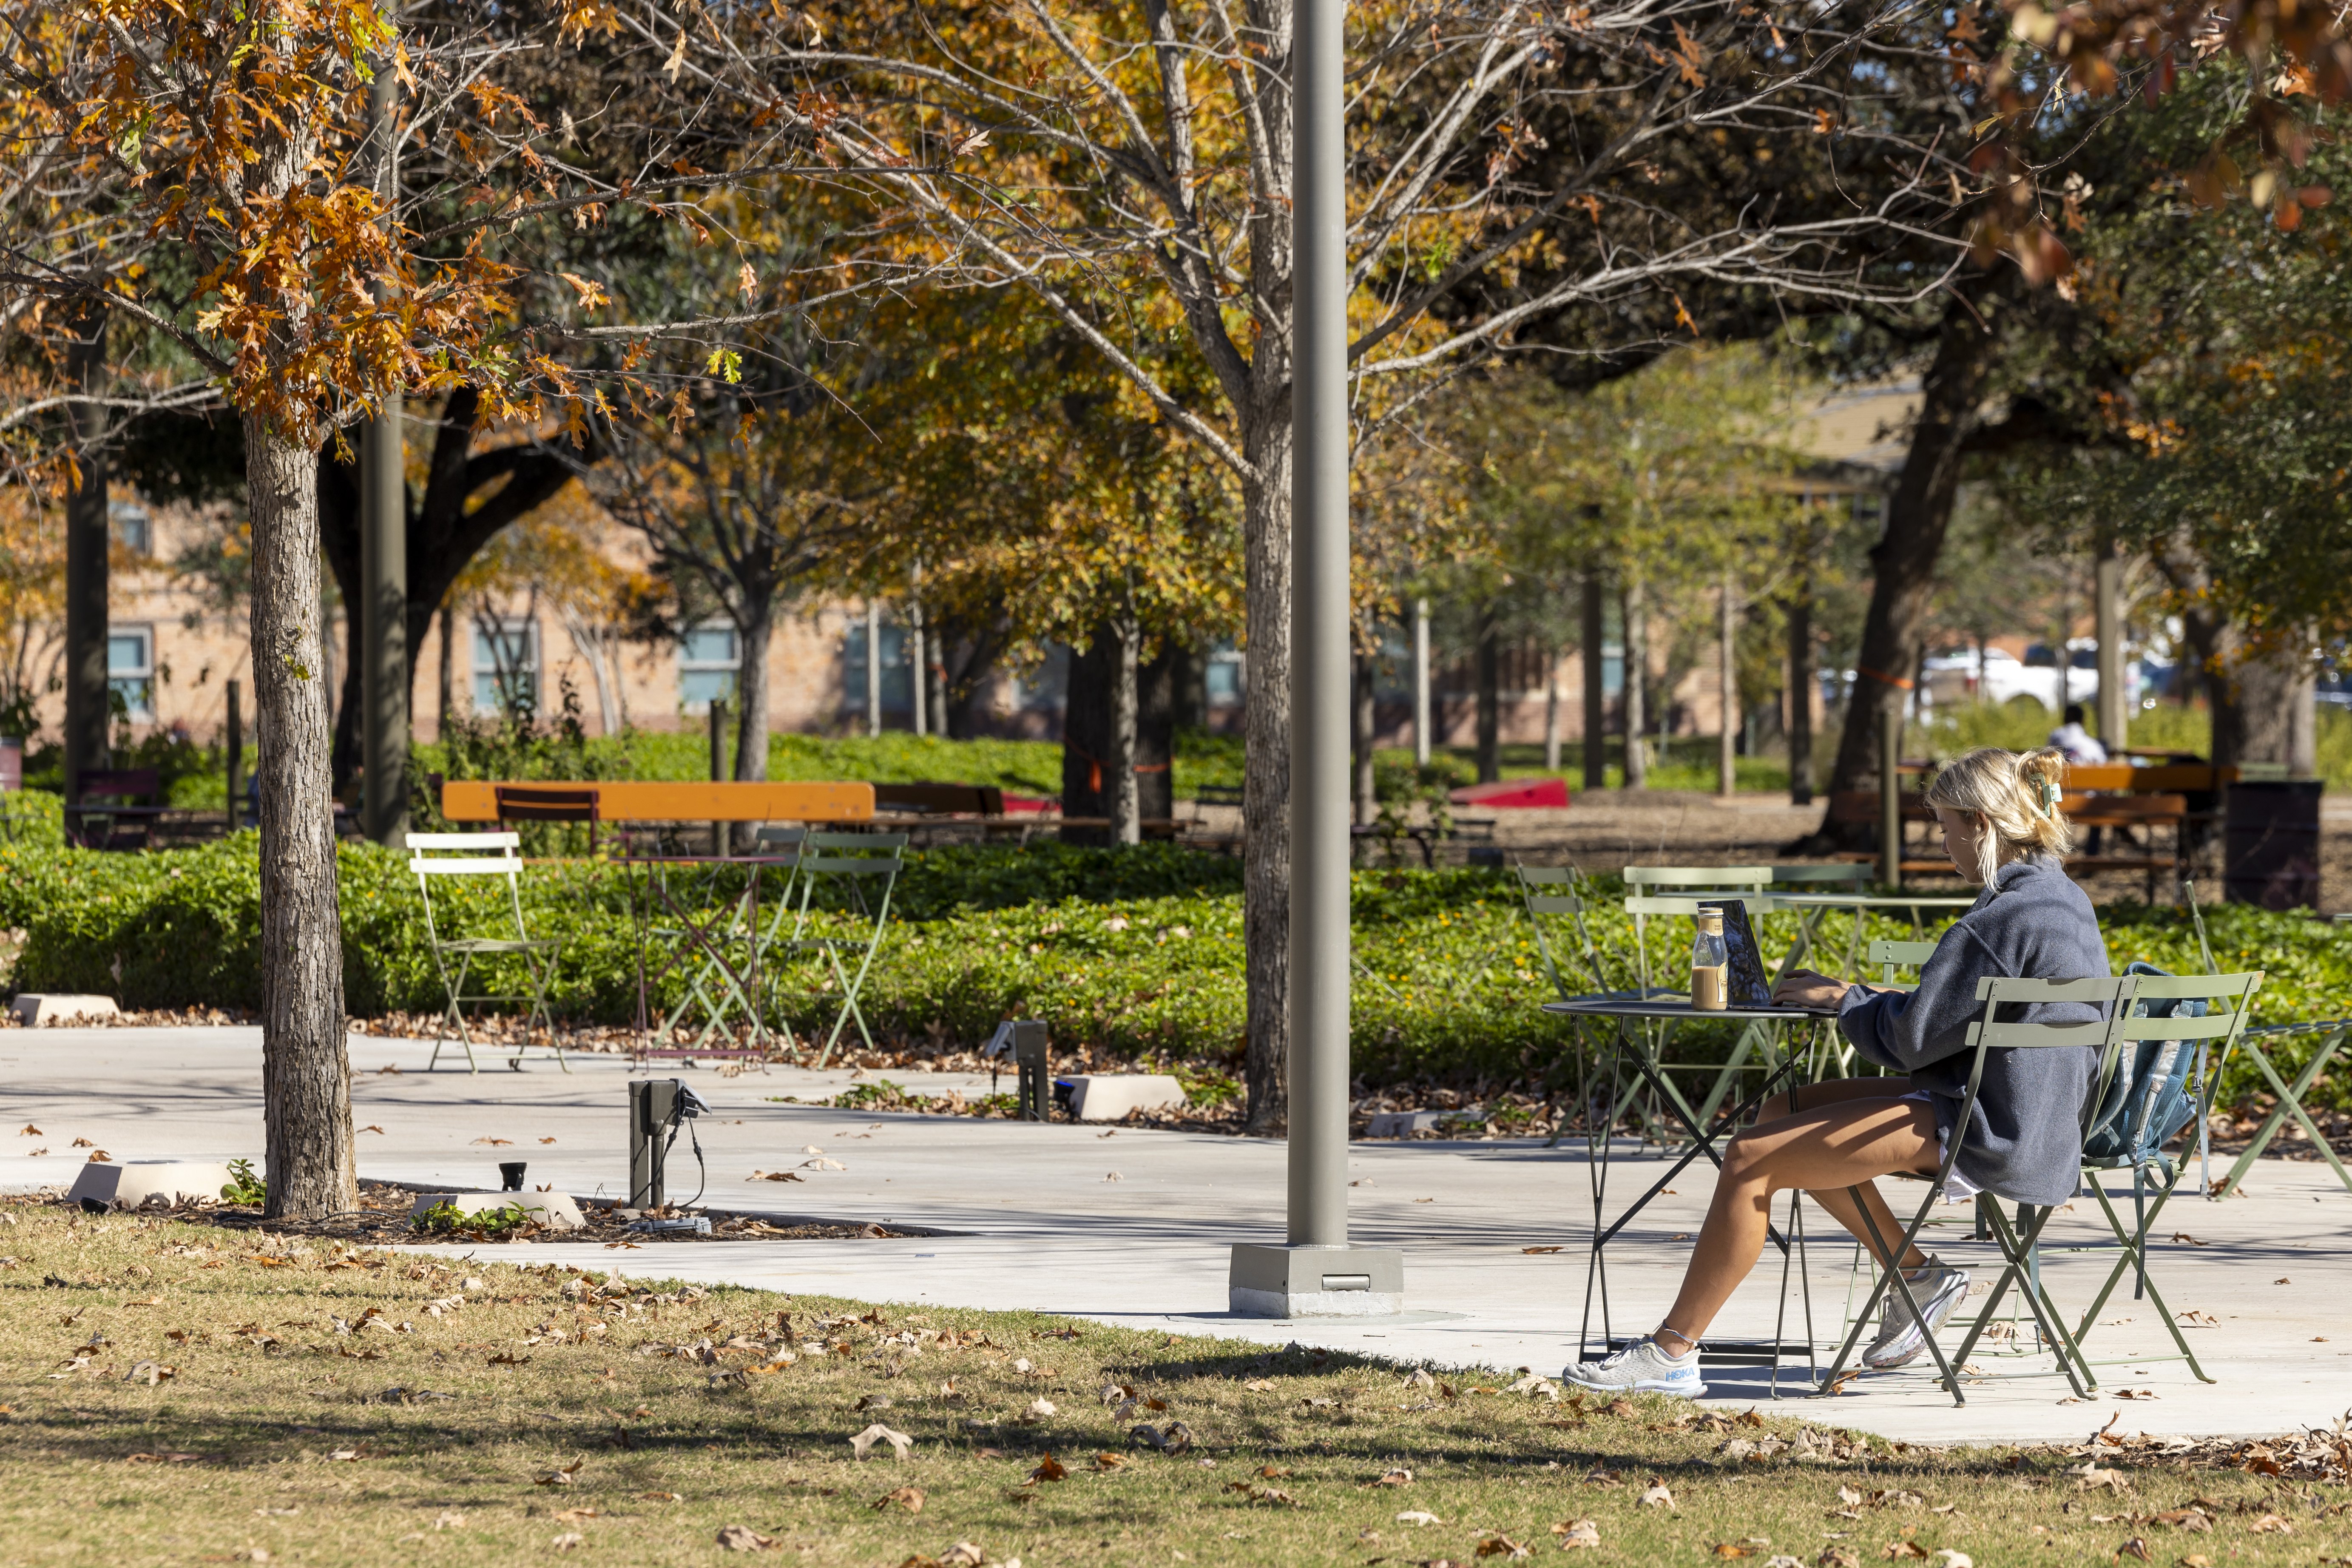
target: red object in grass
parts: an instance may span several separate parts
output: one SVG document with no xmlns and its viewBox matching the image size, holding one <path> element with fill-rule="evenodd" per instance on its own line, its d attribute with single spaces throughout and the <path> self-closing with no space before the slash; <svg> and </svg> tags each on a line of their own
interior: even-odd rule
<svg viewBox="0 0 2352 1568">
<path fill-rule="evenodd" d="M 1570 804 L 1566 780 L 1556 776 L 1476 784 L 1451 791 L 1449 798 L 1454 805 L 1488 808 L 1565 808 Z"/>
<path fill-rule="evenodd" d="M 1060 810 L 1059 797 L 1032 797 L 1006 792 L 1003 797 L 1003 812 L 1008 815 L 1040 814 Z"/>
</svg>

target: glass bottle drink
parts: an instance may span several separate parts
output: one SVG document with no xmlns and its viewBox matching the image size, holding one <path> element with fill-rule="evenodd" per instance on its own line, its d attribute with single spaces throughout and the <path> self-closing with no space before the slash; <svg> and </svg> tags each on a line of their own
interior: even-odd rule
<svg viewBox="0 0 2352 1568">
<path fill-rule="evenodd" d="M 1691 961 L 1691 1005 L 1695 1010 L 1725 1010 L 1727 1005 L 1727 952 L 1723 933 L 1723 917 L 1720 911 L 1699 911 L 1695 918 L 1696 929 Z"/>
</svg>

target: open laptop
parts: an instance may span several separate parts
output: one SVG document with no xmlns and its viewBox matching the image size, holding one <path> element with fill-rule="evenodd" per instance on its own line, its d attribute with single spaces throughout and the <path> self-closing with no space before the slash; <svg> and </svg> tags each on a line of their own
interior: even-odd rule
<svg viewBox="0 0 2352 1568">
<path fill-rule="evenodd" d="M 1727 956 L 1727 1001 L 1735 1009 L 1786 1013 L 1794 1016 L 1810 1016 L 1816 1010 L 1779 1005 L 1775 1002 L 1744 902 L 1738 900 L 1699 902 L 1697 909 L 1721 912 Z"/>
</svg>

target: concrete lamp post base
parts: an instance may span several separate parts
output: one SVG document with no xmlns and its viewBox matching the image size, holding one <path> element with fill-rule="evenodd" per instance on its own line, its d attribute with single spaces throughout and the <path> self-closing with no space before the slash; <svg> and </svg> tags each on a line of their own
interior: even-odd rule
<svg viewBox="0 0 2352 1568">
<path fill-rule="evenodd" d="M 1265 1318 L 1389 1316 L 1402 1311 L 1402 1255 L 1399 1249 L 1341 1246 L 1234 1245 L 1229 1274 L 1230 1309 L 1234 1314 Z"/>
</svg>

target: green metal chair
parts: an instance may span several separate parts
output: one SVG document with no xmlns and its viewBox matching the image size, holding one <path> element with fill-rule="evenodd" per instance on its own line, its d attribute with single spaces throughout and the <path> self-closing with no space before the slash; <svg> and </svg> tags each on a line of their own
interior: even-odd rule
<svg viewBox="0 0 2352 1568">
<path fill-rule="evenodd" d="M 746 886 L 722 930 L 699 935 L 671 928 L 654 934 L 680 951 L 689 944 L 701 949 L 701 960 L 688 977 L 686 990 L 666 1016 L 656 1037 L 665 1042 L 675 1040 L 674 1030 L 694 1006 L 702 1007 L 706 1022 L 688 1048 L 699 1051 L 733 1012 L 748 1018 L 757 1038 L 764 1034 L 764 1016 L 755 995 L 789 920 L 793 938 L 799 936 L 806 913 L 793 902 L 805 828 L 761 826 L 754 833 L 753 854 L 785 857 L 782 884 L 769 893 L 771 913 L 761 923 L 749 878 L 773 875 L 774 868 L 748 868 Z M 747 960 L 740 973 L 721 962 L 714 946 L 732 942 L 743 942 Z"/>
<path fill-rule="evenodd" d="M 455 1027 L 470 1071 L 479 1071 L 463 1010 L 468 1005 L 526 1003 L 525 1035 L 536 1023 L 555 1036 L 545 998 L 563 944 L 561 939 L 530 939 L 520 901 L 519 884 L 522 867 L 517 833 L 407 834 L 404 842 L 411 854 L 409 870 L 417 877 L 431 950 L 445 990 L 446 1005 L 440 1022 Z M 443 914 L 436 915 L 432 884 L 446 878 L 487 878 L 505 879 L 514 936 L 444 936 L 445 922 L 454 933 L 457 901 L 454 888 L 443 895 Z M 520 961 L 529 977 L 530 992 L 467 992 L 466 988 L 478 962 L 508 957 Z M 432 1071 L 448 1037 L 438 1030 L 427 1068 Z M 519 1071 L 530 1047 L 520 1044 L 508 1066 Z M 560 1045 L 546 1047 L 565 1073 L 570 1070 Z"/>
<path fill-rule="evenodd" d="M 1774 1026 L 1752 1020 L 1745 1023 L 1727 1059 L 1720 1063 L 1665 1060 L 1675 1028 L 1672 1022 L 1646 1023 L 1625 1028 L 1623 1037 L 1647 1053 L 1650 1065 L 1680 1110 L 1700 1127 L 1707 1124 L 1748 1066 L 1749 1058 L 1762 1053 L 1759 1065 L 1769 1068 Z M 1747 909 L 1751 923 L 1772 909 L 1769 895 L 1759 890 L 1627 895 L 1623 904 L 1635 927 L 1635 982 L 1641 994 L 1681 994 L 1688 988 L 1659 984 L 1666 971 L 1654 977 L 1647 943 L 1649 921 L 1661 918 L 1694 919 L 1701 904 L 1717 905 L 1737 900 Z M 1673 1083 L 1672 1070 L 1711 1072 L 1714 1076 L 1703 1100 L 1696 1110 Z M 1643 1084 L 1638 1078 L 1625 1090 L 1612 1114 L 1612 1124 L 1637 1098 Z M 1663 1131 L 1662 1121 L 1645 1114 L 1644 1121 Z M 1769 868 L 1753 868 L 1738 869 L 1764 872 Z"/>
<path fill-rule="evenodd" d="M 840 1007 L 815 1065 L 824 1068 L 847 1024 L 854 1020 L 868 1049 L 876 1048 L 859 1004 L 860 994 L 887 927 L 892 896 L 909 835 L 904 832 L 871 833 L 810 832 L 802 839 L 795 873 L 800 892 L 793 935 L 785 944 L 789 952 L 821 958 L 842 994 Z M 813 916 L 828 914 L 849 922 L 857 934 L 846 936 L 809 935 Z M 845 955 L 855 955 L 855 970 L 844 962 Z M 817 903 L 821 892 L 830 910 Z"/>
<path fill-rule="evenodd" d="M 1545 867 L 1514 866 L 1517 888 L 1547 974 L 1560 1000 L 1612 990 L 1603 957 L 1585 919 L 1587 880 L 1574 867 Z M 1582 976 L 1574 986 L 1562 968 L 1563 958 Z M 1572 951 L 1555 952 L 1555 941 L 1562 950 L 1570 950 L 1570 934 L 1573 934 Z"/>
<path fill-rule="evenodd" d="M 2161 1149 L 2172 1130 L 2147 1122 L 2168 1076 L 2186 1080 L 2189 1113 L 2201 1120 L 2210 1108 L 2210 1081 L 2180 1058 L 2202 1058 L 2215 1044 L 2223 1055 L 2242 1034 L 2263 973 L 2252 972 L 2215 976 L 2183 976 L 2138 972 L 2111 1029 L 2093 1103 L 2105 1108 L 2112 1102 L 2117 1120 L 2099 1141 L 2099 1152 L 2086 1149 L 2084 1177 L 2121 1249 L 2116 1261 L 2074 1331 L 2077 1348 L 2088 1339 L 2101 1311 L 2128 1268 L 2135 1273 L 2134 1298 L 2151 1300 L 2179 1349 L 2178 1356 L 2131 1357 L 2131 1365 L 2150 1360 L 2184 1360 L 2199 1381 L 2214 1382 L 2201 1369 L 2148 1270 L 2147 1237 L 2184 1174 L 2182 1165 Z M 2133 1176 L 2134 1220 L 2127 1226 L 2103 1184 L 2106 1173 L 2128 1169 Z M 2158 1179 L 2154 1205 L 2146 1202 L 2151 1173 Z M 2122 1094 L 2110 1095 L 2120 1077 Z"/>
<path fill-rule="evenodd" d="M 1862 892 L 1868 885 L 1874 868 L 1861 862 L 1829 862 L 1769 867 L 1772 890 L 1793 892 Z M 1830 912 L 1827 909 L 1798 909 L 1788 910 L 1797 918 L 1797 931 L 1778 973 L 1782 976 L 1804 961 L 1817 944 L 1820 921 Z M 1858 907 L 1853 912 L 1853 930 L 1844 963 L 1837 972 L 1842 975 L 1851 973 L 1865 916 Z"/>
<path fill-rule="evenodd" d="M 1984 1016 L 1969 1027 L 1966 1047 L 1972 1058 L 1958 1125 L 1968 1125 L 1978 1096 L 1988 1050 L 2089 1047 L 2105 1051 L 2117 1005 L 2134 982 L 2128 976 L 2055 980 L 1985 977 L 1977 985 Z M 1995 1204 L 1979 1204 L 1978 1214 L 1990 1226 L 2005 1264 L 1979 1310 L 1958 1353 L 1948 1358 L 1932 1335 L 1927 1346 L 1956 1405 L 1966 1404 L 1957 1370 L 1996 1319 L 2004 1297 L 2014 1283 L 2077 1396 L 2087 1396 L 2095 1381 L 2040 1277 L 2038 1243 L 2054 1207 L 2019 1205 L 2015 1226 Z M 1953 1171 L 1963 1141 L 1954 1138 L 1914 1217 L 1891 1246 L 1864 1206 L 1862 1213 L 1874 1247 L 1865 1250 L 1876 1279 L 1820 1387 L 1824 1394 L 1836 1388 L 1865 1328 L 1877 1317 L 1880 1302 L 1891 1289 L 1899 1290 L 1914 1315 L 1923 1315 L 1900 1268 L 1886 1267 L 1881 1255 L 1900 1261 L 1929 1222 Z M 2001 1017 L 2003 1009 L 2057 1003 L 2082 1003 L 2102 1007 L 2107 1016 L 2076 1024 L 2035 1023 Z M 1851 1189 L 1861 1204 L 1861 1188 Z"/>
</svg>

